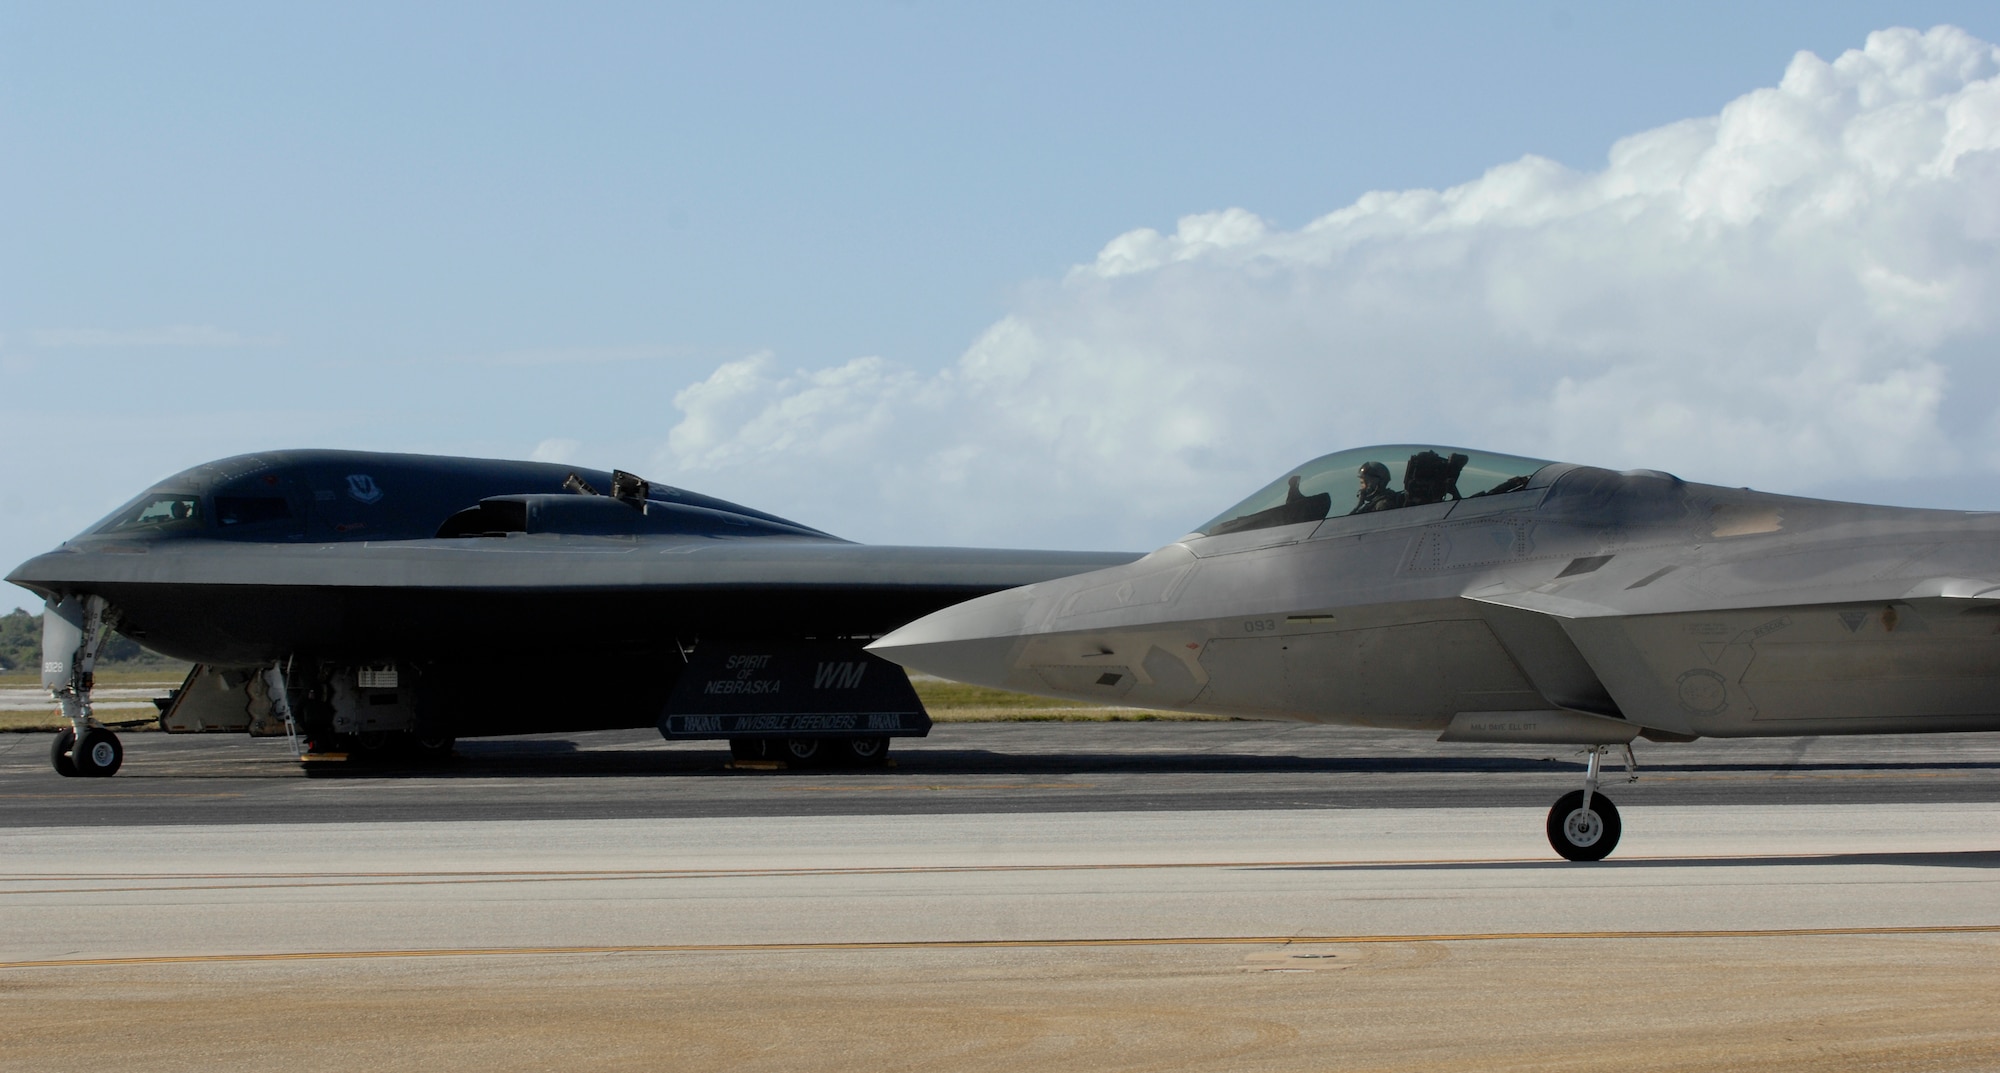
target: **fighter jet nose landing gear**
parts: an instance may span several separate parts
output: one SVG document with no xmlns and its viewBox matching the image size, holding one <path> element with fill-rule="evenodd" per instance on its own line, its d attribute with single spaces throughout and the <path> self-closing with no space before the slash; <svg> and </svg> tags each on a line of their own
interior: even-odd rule
<svg viewBox="0 0 2000 1073">
<path fill-rule="evenodd" d="M 1546 830 L 1549 841 L 1558 854 L 1571 862 L 1592 862 L 1602 860 L 1616 847 L 1622 832 L 1621 818 L 1612 800 L 1597 791 L 1601 759 L 1607 746 L 1592 747 L 1588 755 L 1585 789 L 1568 792 L 1558 799 L 1548 814 Z M 1636 766 L 1629 745 L 1624 747 L 1627 772 L 1636 780 Z"/>
</svg>

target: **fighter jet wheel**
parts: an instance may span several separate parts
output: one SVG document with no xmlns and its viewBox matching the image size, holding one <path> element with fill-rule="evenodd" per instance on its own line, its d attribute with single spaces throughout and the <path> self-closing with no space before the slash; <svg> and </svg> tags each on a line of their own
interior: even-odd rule
<svg viewBox="0 0 2000 1073">
<path fill-rule="evenodd" d="M 1546 827 L 1549 841 L 1558 854 L 1571 861 L 1592 862 L 1604 859 L 1616 846 L 1622 830 L 1619 814 L 1613 802 L 1601 793 L 1593 793 L 1589 810 L 1583 810 L 1583 790 L 1575 790 L 1560 797 L 1549 812 Z"/>
<path fill-rule="evenodd" d="M 766 739 L 756 738 L 729 738 L 729 747 L 732 758 L 738 760 L 761 760 L 766 758 L 768 743 Z"/>
<path fill-rule="evenodd" d="M 66 729 L 59 732 L 52 743 L 51 752 L 52 765 L 58 774 L 65 777 L 76 777 L 80 774 L 71 757 L 71 752 L 75 742 L 74 730 Z"/>
<path fill-rule="evenodd" d="M 71 751 L 71 761 L 78 775 L 101 777 L 112 776 L 121 766 L 123 755 L 122 745 L 115 734 L 102 728 L 90 728 Z"/>
<path fill-rule="evenodd" d="M 890 741 L 887 737 L 879 737 L 849 738 L 845 743 L 847 758 L 858 764 L 871 765 L 883 763 L 887 755 Z"/>
<path fill-rule="evenodd" d="M 821 760 L 825 752 L 821 738 L 786 738 L 780 750 L 780 758 L 795 766 L 813 766 Z"/>
</svg>

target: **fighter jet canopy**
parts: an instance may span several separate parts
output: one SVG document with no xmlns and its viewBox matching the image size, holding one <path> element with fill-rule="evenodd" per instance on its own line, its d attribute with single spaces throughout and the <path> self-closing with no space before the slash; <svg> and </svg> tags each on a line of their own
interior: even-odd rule
<svg viewBox="0 0 2000 1073">
<path fill-rule="evenodd" d="M 1505 493 L 1527 487 L 1535 473 L 1551 463 L 1546 461 L 1456 448 L 1415 445 L 1397 445 L 1360 448 L 1322 456 L 1297 467 L 1195 530 L 1198 535 L 1210 536 L 1322 519 L 1331 515 L 1366 512 Z"/>
</svg>

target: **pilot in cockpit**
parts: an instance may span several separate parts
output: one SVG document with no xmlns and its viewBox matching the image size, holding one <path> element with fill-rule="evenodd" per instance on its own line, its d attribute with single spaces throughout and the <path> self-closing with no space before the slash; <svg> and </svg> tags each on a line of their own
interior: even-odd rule
<svg viewBox="0 0 2000 1073">
<path fill-rule="evenodd" d="M 1379 461 L 1368 461 L 1359 466 L 1357 504 L 1350 514 L 1358 514 L 1397 508 L 1404 505 L 1404 495 L 1389 488 L 1390 471 L 1386 465 Z"/>
</svg>

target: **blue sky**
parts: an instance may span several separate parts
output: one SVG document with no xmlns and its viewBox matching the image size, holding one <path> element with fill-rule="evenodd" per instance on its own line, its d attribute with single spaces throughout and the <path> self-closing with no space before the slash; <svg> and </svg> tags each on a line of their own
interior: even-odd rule
<svg viewBox="0 0 2000 1073">
<path fill-rule="evenodd" d="M 0 559 L 10 564 L 55 544 L 156 478 L 210 457 L 288 445 L 550 458 L 629 468 L 871 541 L 1139 547 L 1169 539 L 1298 459 L 1397 434 L 1527 453 L 1602 445 L 1608 464 L 1677 467 L 1689 478 L 1939 503 L 2000 471 L 1988 450 L 1991 321 L 1897 334 L 1885 354 L 1852 358 L 1875 406 L 1899 389 L 1939 432 L 1898 447 L 1911 459 L 1941 443 L 1963 477 L 1914 489 L 1897 466 L 1789 469 L 1769 458 L 1741 477 L 1669 411 L 1650 414 L 1650 440 L 1511 428 L 1388 393 L 1403 422 L 1288 420 L 1274 433 L 1256 396 L 1217 390 L 1203 378 L 1290 380 L 1294 366 L 1374 328 L 1301 316 L 1293 329 L 1246 337 L 1241 322 L 1294 323 L 1276 306 L 1231 304 L 1257 268 L 1148 269 L 1152 283 L 1078 280 L 1120 236 L 1236 208 L 1265 230 L 1222 245 L 1287 241 L 1371 191 L 1449 190 L 1529 155 L 1590 176 L 1620 139 L 1719 111 L 1782 78 L 1800 50 L 1831 60 L 1885 27 L 1955 25 L 1982 42 L 2000 41 L 2000 10 L 1988 4 L 1616 5 L 944 5 L 164 5 L 64 3 L 0 8 L 0 384 Z M 992 420 L 968 370 L 1012 334 L 1024 324 L 1042 348 L 1017 376 L 1138 401 L 1133 416 L 1099 423 L 1090 409 L 1039 424 L 1052 406 L 1024 395 L 1018 420 Z M 1192 398 L 1229 396 L 1170 442 L 1127 433 L 1176 408 L 1153 388 L 1122 390 L 1152 368 Z M 1822 441 L 1778 417 L 1703 430 L 1702 441 L 1769 456 Z M 1363 384 L 1442 341 L 1383 328 L 1331 381 Z M 1546 396 L 1578 406 L 1625 366 L 1537 368 Z M 1994 246 L 1981 240 L 1951 263 L 1985 272 Z M 1620 234 L 1599 229 L 1588 239 L 1615 257 Z M 1976 197 L 1925 219 L 1980 212 Z M 1893 427 L 1872 409 L 1851 428 Z M 1703 318 L 1701 297 L 1667 316 Z M 1481 347 L 1478 324 L 1451 339 Z"/>
</svg>

